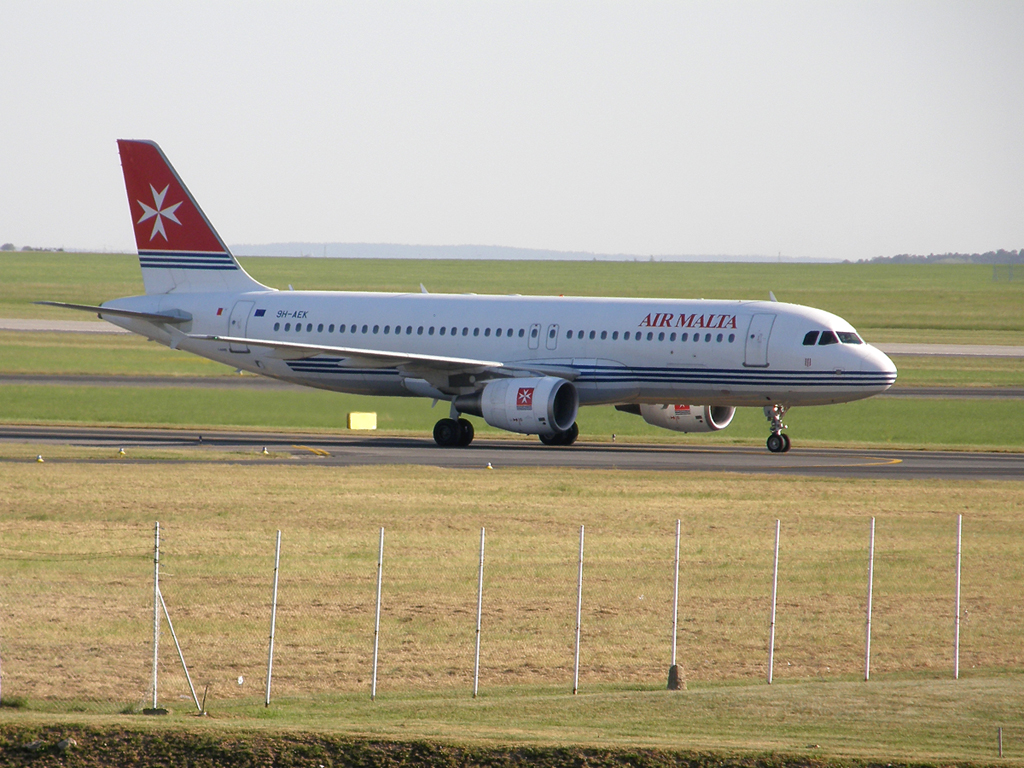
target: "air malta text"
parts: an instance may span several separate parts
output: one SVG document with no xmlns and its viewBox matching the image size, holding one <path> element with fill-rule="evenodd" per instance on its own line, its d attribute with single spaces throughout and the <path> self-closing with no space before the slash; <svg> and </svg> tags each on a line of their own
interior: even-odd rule
<svg viewBox="0 0 1024 768">
<path fill-rule="evenodd" d="M 707 314 L 703 315 L 693 314 L 656 313 L 647 315 L 639 325 L 639 327 L 681 328 L 733 329 L 737 329 L 737 319 L 735 315 L 717 314 Z"/>
</svg>

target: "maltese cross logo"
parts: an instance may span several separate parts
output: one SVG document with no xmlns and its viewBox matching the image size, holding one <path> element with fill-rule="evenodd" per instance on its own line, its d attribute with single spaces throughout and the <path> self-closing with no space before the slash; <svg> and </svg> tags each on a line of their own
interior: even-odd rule
<svg viewBox="0 0 1024 768">
<path fill-rule="evenodd" d="M 158 233 L 168 240 L 163 222 L 165 218 L 179 225 L 182 224 L 175 215 L 176 210 L 183 202 L 178 202 L 166 208 L 163 207 L 164 201 L 169 185 L 158 193 L 152 185 L 150 185 L 154 200 L 154 208 L 141 201 L 137 201 L 144 211 L 143 215 L 136 223 L 141 223 L 155 217 L 154 224 L 150 240 L 154 240 Z"/>
<path fill-rule="evenodd" d="M 534 392 L 534 387 L 519 387 L 517 395 L 517 409 L 531 409 Z"/>
</svg>

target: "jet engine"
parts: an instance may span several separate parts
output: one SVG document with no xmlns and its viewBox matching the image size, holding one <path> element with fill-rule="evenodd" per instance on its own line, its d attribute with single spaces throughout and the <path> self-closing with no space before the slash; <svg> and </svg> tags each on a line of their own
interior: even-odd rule
<svg viewBox="0 0 1024 768">
<path fill-rule="evenodd" d="M 639 414 L 649 424 L 666 429 L 685 433 L 712 432 L 724 429 L 731 423 L 735 413 L 735 408 L 726 406 L 710 406 L 675 404 L 658 405 L 642 404 L 634 405 L 616 406 L 616 409 Z"/>
<path fill-rule="evenodd" d="M 469 395 L 462 395 L 455 398 L 454 407 L 461 413 L 480 416 L 491 426 L 518 433 L 550 436 L 567 432 L 575 422 L 579 405 L 578 392 L 569 381 L 555 377 L 537 377 L 493 380 L 481 390 Z"/>
</svg>

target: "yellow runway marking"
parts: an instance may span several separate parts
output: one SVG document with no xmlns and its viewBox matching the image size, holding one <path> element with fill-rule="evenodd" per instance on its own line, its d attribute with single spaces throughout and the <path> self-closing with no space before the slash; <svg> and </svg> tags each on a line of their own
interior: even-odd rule
<svg viewBox="0 0 1024 768">
<path fill-rule="evenodd" d="M 782 470 L 793 470 L 797 471 L 811 469 L 863 468 L 872 467 L 893 466 L 903 463 L 903 459 L 865 456 L 859 457 L 848 463 L 840 461 L 828 463 L 786 465 L 767 468 L 767 471 Z M 623 445 L 616 448 L 626 448 L 627 450 L 668 452 L 684 454 L 690 453 L 735 455 L 736 451 L 722 448 L 705 448 L 693 446 L 660 446 L 653 449 L 649 446 L 631 445 Z M 751 448 L 739 451 L 751 455 L 767 455 L 758 449 Z"/>
<path fill-rule="evenodd" d="M 879 458 L 877 459 L 873 459 L 870 463 L 851 465 L 852 466 L 879 466 L 894 465 L 902 463 L 903 459 L 898 458 L 886 459 Z"/>
<path fill-rule="evenodd" d="M 299 449 L 308 451 L 320 456 L 328 456 L 332 455 L 327 451 L 322 449 L 302 445 L 297 445 L 293 444 L 293 447 Z"/>
</svg>

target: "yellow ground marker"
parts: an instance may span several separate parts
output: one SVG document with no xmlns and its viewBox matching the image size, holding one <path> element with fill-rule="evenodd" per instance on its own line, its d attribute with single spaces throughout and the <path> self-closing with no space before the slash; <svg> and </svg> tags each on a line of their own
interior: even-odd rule
<svg viewBox="0 0 1024 768">
<path fill-rule="evenodd" d="M 347 422 L 349 430 L 377 430 L 377 416 L 376 412 L 348 412 Z"/>
</svg>

